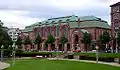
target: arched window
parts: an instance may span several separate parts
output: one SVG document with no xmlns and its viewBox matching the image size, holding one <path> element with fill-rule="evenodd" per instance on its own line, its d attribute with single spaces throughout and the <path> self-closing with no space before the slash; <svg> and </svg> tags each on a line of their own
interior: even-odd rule
<svg viewBox="0 0 120 70">
<path fill-rule="evenodd" d="M 52 27 L 50 27 L 50 34 L 52 34 Z"/>
<path fill-rule="evenodd" d="M 62 22 L 62 20 L 59 20 L 59 22 Z"/>
<path fill-rule="evenodd" d="M 68 31 L 68 27 L 66 26 L 63 28 L 64 36 L 67 37 Z"/>
<path fill-rule="evenodd" d="M 45 28 L 43 28 L 42 31 L 42 36 L 45 37 Z"/>
<path fill-rule="evenodd" d="M 48 34 L 50 34 L 50 27 L 48 27 Z"/>
<path fill-rule="evenodd" d="M 56 26 L 56 31 L 55 29 L 56 33 L 57 34 L 55 34 L 57 38 L 59 35 L 59 26 Z"/>
</svg>

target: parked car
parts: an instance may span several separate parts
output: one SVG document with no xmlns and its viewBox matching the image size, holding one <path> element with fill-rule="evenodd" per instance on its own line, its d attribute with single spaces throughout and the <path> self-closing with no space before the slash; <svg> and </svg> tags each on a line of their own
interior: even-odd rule
<svg viewBox="0 0 120 70">
<path fill-rule="evenodd" d="M 32 58 L 43 58 L 43 56 L 38 55 L 34 57 Z"/>
<path fill-rule="evenodd" d="M 81 52 L 81 50 L 73 50 L 73 52 Z"/>
</svg>

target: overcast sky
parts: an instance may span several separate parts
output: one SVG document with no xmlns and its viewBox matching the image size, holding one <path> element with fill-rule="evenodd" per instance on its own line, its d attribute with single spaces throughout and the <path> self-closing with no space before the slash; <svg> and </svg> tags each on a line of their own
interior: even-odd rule
<svg viewBox="0 0 120 70">
<path fill-rule="evenodd" d="M 53 17 L 67 16 L 71 15 L 84 16 L 93 15 L 101 18 L 109 22 L 110 25 L 110 7 L 109 7 L 110 5 L 115 3 L 119 1 L 120 0 L 0 0 L 0 21 L 1 19 L 4 23 L 4 26 L 11 27 L 18 27 L 23 29 L 26 26 L 34 23 L 38 21 L 40 21 Z"/>
</svg>

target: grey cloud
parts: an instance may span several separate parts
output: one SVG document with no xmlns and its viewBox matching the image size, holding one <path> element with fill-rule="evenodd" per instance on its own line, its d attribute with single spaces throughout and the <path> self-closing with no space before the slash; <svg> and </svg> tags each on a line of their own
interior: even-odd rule
<svg viewBox="0 0 120 70">
<path fill-rule="evenodd" d="M 76 14 L 75 15 L 83 16 L 88 15 L 92 15 L 100 17 L 108 16 L 109 19 L 109 5 L 108 7 L 98 6 L 94 7 L 96 6 L 84 6 L 84 8 L 80 8 L 82 7 L 75 9 L 71 8 L 66 10 L 66 9 L 63 8 L 61 9 L 57 7 L 52 5 L 53 4 L 49 4 L 51 3 L 50 0 L 4 0 L 0 2 L 0 9 L 3 10 L 18 10 L 25 11 L 29 11 L 30 13 L 26 15 L 26 14 L 21 15 L 24 16 L 28 16 L 34 18 L 47 18 L 45 19 L 52 17 L 64 16 Z M 110 0 L 94 0 L 94 1 L 106 3 L 106 2 L 110 2 Z"/>
</svg>

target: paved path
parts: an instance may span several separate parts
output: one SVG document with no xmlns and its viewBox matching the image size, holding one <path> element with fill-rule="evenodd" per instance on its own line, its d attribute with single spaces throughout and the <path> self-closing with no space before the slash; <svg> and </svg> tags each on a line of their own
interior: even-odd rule
<svg viewBox="0 0 120 70">
<path fill-rule="evenodd" d="M 0 70 L 10 67 L 10 64 L 6 63 L 0 62 Z"/>
<path fill-rule="evenodd" d="M 87 62 L 96 63 L 96 61 L 87 60 L 83 60 L 73 59 L 65 59 L 59 58 L 59 60 L 65 60 L 74 61 Z M 101 64 L 105 64 L 115 66 L 119 66 L 120 68 L 120 64 L 111 62 L 102 62 L 100 61 L 97 63 Z M 57 58 L 47 58 L 50 60 L 57 60 Z"/>
</svg>

